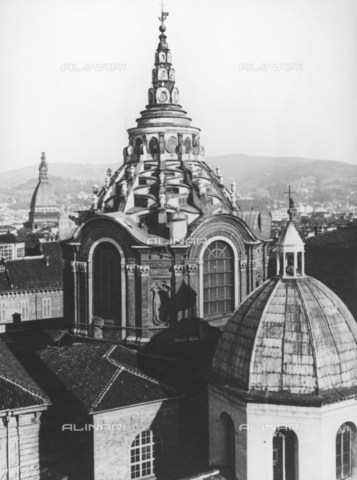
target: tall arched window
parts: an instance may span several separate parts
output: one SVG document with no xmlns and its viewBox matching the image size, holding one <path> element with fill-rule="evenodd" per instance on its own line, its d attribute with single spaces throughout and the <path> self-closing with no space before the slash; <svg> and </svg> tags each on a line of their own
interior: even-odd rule
<svg viewBox="0 0 357 480">
<path fill-rule="evenodd" d="M 351 479 L 356 477 L 352 476 L 353 472 L 352 456 L 353 452 L 352 448 L 353 444 L 353 436 L 354 432 L 351 424 L 345 422 L 340 428 L 337 433 L 336 440 L 336 480 Z"/>
<path fill-rule="evenodd" d="M 101 242 L 95 248 L 93 256 L 93 315 L 98 316 L 110 322 L 120 324 L 121 320 L 121 265 L 119 253 L 115 245 L 109 242 Z"/>
<path fill-rule="evenodd" d="M 273 439 L 273 480 L 298 480 L 298 439 L 294 431 L 281 428 L 275 432 Z"/>
<path fill-rule="evenodd" d="M 131 479 L 140 479 L 159 474 L 162 469 L 162 443 L 161 436 L 150 430 L 144 430 L 136 436 L 131 446 L 130 453 Z"/>
<path fill-rule="evenodd" d="M 223 315 L 234 311 L 234 256 L 231 247 L 226 243 L 222 241 L 214 241 L 206 249 L 203 257 L 204 263 L 204 271 L 203 275 L 204 283 L 204 315 Z"/>
<path fill-rule="evenodd" d="M 223 412 L 220 417 L 219 421 L 220 435 L 220 440 L 219 445 L 221 449 L 221 463 L 232 477 L 235 471 L 235 429 L 233 421 L 231 417 L 225 412 Z"/>
</svg>

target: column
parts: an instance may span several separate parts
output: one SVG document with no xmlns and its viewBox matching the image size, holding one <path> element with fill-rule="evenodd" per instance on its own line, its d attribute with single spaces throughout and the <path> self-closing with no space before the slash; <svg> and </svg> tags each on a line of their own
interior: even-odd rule
<svg viewBox="0 0 357 480">
<path fill-rule="evenodd" d="M 276 274 L 279 275 L 280 273 L 280 253 L 278 250 L 276 253 Z"/>
<path fill-rule="evenodd" d="M 297 253 L 295 250 L 294 255 L 294 260 L 293 271 L 294 277 L 296 277 L 297 267 L 297 263 L 298 259 L 297 257 Z"/>
<path fill-rule="evenodd" d="M 179 309 L 180 305 L 177 303 L 177 299 L 178 293 L 183 283 L 183 278 L 185 271 L 185 265 L 173 265 L 173 269 L 174 277 L 173 279 L 174 283 L 174 293 L 172 296 L 172 311 L 173 313 L 172 318 L 172 322 L 171 326 L 175 326 L 180 319 L 185 315 L 184 311 L 181 311 L 181 315 Z"/>
<path fill-rule="evenodd" d="M 244 300 L 248 293 L 247 276 L 247 260 L 240 259 L 240 276 L 241 296 L 241 302 Z"/>
<path fill-rule="evenodd" d="M 149 281 L 150 267 L 146 265 L 137 265 L 137 272 L 139 279 L 140 277 L 141 295 L 141 329 L 139 335 L 142 339 L 146 339 L 148 342 L 150 338 L 150 331 L 146 328 L 150 326 L 150 322 L 149 315 L 150 307 L 152 303 L 150 300 Z"/>
<path fill-rule="evenodd" d="M 128 328 L 126 331 L 126 339 L 129 341 L 136 341 L 137 333 L 135 329 L 136 323 L 136 279 L 135 275 L 136 269 L 136 264 L 126 264 L 127 294 L 127 326 L 132 328 Z M 137 336 L 141 336 L 141 332 L 139 332 Z"/>
<path fill-rule="evenodd" d="M 286 277 L 286 254 L 284 250 L 283 255 L 283 277 Z"/>
</svg>

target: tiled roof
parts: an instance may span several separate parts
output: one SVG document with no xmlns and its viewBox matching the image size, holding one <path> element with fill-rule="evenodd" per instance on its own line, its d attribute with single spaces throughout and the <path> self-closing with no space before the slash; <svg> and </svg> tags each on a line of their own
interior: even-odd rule
<svg viewBox="0 0 357 480">
<path fill-rule="evenodd" d="M 349 389 L 357 386 L 357 325 L 351 314 L 341 300 L 322 283 L 311 277 L 302 277 L 295 280 L 289 280 L 274 278 L 266 282 L 245 300 L 228 321 L 217 347 L 213 365 L 213 372 L 224 380 L 231 382 L 244 391 L 253 392 L 273 392 L 303 395 L 315 395 L 335 389 Z"/>
<path fill-rule="evenodd" d="M 50 244 L 43 244 L 43 251 L 45 256 L 49 256 L 49 265 L 47 266 L 44 258 L 34 257 L 27 257 L 15 260 L 8 260 L 6 263 L 7 272 L 0 272 L 0 291 L 28 290 L 45 289 L 61 289 L 63 286 L 63 271 L 60 253 L 54 253 L 59 247 Z M 51 249 L 53 253 L 50 253 Z"/>
<path fill-rule="evenodd" d="M 92 413 L 171 398 L 178 397 L 180 393 L 143 373 L 137 366 L 136 353 L 119 345 L 102 345 L 85 343 L 77 345 L 63 347 L 59 349 L 47 348 L 38 353 L 39 357 L 56 376 L 61 383 L 80 403 L 87 413 Z"/>
<path fill-rule="evenodd" d="M 9 244 L 20 243 L 22 240 L 19 239 L 18 236 L 15 235 L 10 233 L 5 233 L 7 234 L 1 234 L 0 237 L 0 244 Z"/>
<path fill-rule="evenodd" d="M 322 247 L 345 248 L 355 246 L 357 245 L 357 225 L 352 225 L 347 227 L 335 230 L 335 231 L 323 233 L 323 234 L 308 238 L 306 241 L 306 246 L 318 247 Z"/>
<path fill-rule="evenodd" d="M 4 343 L 0 340 L 0 410 L 12 410 L 21 408 L 32 407 L 50 404 L 50 400 L 34 381 L 27 373 L 18 361 L 8 349 Z"/>
</svg>

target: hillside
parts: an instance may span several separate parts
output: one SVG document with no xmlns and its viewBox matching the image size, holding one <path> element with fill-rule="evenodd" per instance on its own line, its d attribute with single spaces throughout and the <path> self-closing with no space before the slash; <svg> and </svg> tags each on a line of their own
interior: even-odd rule
<svg viewBox="0 0 357 480">
<path fill-rule="evenodd" d="M 224 176 L 224 182 L 228 187 L 233 180 L 237 183 L 237 190 L 242 197 L 251 197 L 255 200 L 240 200 L 241 206 L 245 209 L 254 205 L 260 208 L 274 208 L 275 202 L 287 202 L 285 193 L 289 184 L 296 193 L 295 197 L 298 202 L 313 203 L 322 203 L 331 202 L 345 205 L 347 200 L 353 205 L 357 205 L 357 166 L 337 161 L 287 157 L 262 157 L 238 154 L 222 156 L 207 157 L 206 162 L 213 170 L 219 165 Z M 76 198 L 81 191 L 91 195 L 93 182 L 103 185 L 107 168 L 114 170 L 119 167 L 120 163 L 115 164 L 101 165 L 55 163 L 49 164 L 50 178 L 60 205 L 66 204 L 76 207 L 89 204 L 91 199 Z M 0 202 L 17 202 L 11 206 L 16 209 L 28 207 L 32 193 L 37 183 L 38 171 L 38 165 L 33 165 L 18 169 L 6 171 L 1 174 Z"/>
</svg>

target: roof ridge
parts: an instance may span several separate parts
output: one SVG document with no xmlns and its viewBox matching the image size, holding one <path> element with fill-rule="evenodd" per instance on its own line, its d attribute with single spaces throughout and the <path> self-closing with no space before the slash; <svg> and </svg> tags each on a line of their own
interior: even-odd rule
<svg viewBox="0 0 357 480">
<path fill-rule="evenodd" d="M 110 362 L 123 370 L 125 370 L 135 375 L 146 379 L 158 385 L 160 385 L 170 389 L 174 391 L 177 391 L 174 387 L 169 385 L 164 382 L 159 381 L 148 375 L 144 373 L 138 368 L 129 366 L 129 365 L 124 362 L 122 363 L 124 364 L 118 364 L 116 360 L 111 358 L 107 358 Z"/>
<path fill-rule="evenodd" d="M 112 385 L 123 369 L 122 368 L 120 369 L 119 367 L 119 370 L 116 370 L 106 385 L 99 394 L 97 398 L 94 402 L 92 402 L 91 408 L 93 409 L 97 407 L 104 397 L 109 390 Z M 102 356 L 104 357 L 107 355 L 106 354 Z"/>
<path fill-rule="evenodd" d="M 37 397 L 44 401 L 47 401 L 47 399 L 42 397 L 40 394 L 36 393 L 20 384 L 16 382 L 11 379 L 7 378 L 8 377 L 0 373 L 0 378 L 20 388 L 28 393 Z"/>
</svg>

